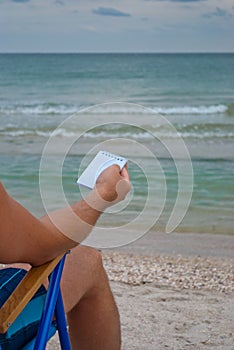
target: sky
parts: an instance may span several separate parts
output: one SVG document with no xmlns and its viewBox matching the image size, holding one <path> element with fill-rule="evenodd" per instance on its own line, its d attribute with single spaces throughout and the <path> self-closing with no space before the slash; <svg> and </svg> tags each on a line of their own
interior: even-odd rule
<svg viewBox="0 0 234 350">
<path fill-rule="evenodd" d="M 234 52 L 234 0 L 107 0 L 103 1 L 91 0 L 0 0 L 0 52 L 170 52 Z"/>
</svg>

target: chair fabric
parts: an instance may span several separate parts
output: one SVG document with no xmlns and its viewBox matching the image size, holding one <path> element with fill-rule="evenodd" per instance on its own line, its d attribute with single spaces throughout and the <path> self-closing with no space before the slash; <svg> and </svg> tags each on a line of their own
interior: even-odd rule
<svg viewBox="0 0 234 350">
<path fill-rule="evenodd" d="M 23 350 L 34 350 L 36 339 L 36 337 L 34 338 L 27 344 L 21 349 Z M 55 324 L 53 323 L 50 328 L 48 336 L 48 340 L 55 335 L 57 329 Z"/>
<path fill-rule="evenodd" d="M 21 349 L 26 340 L 30 340 L 35 337 L 40 321 L 44 304 L 46 297 L 46 289 L 42 285 L 33 297 L 16 319 L 14 323 L 10 326 L 5 334 L 0 334 L 0 345 L 2 345 L 2 349 L 12 350 Z M 0 270 L 0 279 L 1 283 L 0 290 L 0 307 L 1 307 L 24 277 L 28 271 L 22 269 L 14 268 L 8 268 Z"/>
<path fill-rule="evenodd" d="M 26 344 L 22 344 L 19 350 L 43 350 L 46 348 L 46 344 L 49 338 L 55 334 L 56 330 L 56 324 L 59 333 L 59 337 L 62 350 L 71 350 L 70 340 L 68 335 L 64 308 L 62 298 L 60 287 L 60 282 L 61 278 L 66 255 L 66 253 L 63 257 L 54 259 L 49 265 L 53 266 L 54 269 L 50 277 L 50 281 L 48 289 L 46 292 L 44 307 L 41 304 L 40 315 L 40 324 L 38 329 L 37 336 L 32 339 Z M 12 350 L 9 348 L 1 348 L 0 344 L 0 350 Z M 55 314 L 56 322 L 52 321 Z M 45 269 L 42 268 L 42 273 L 45 274 Z M 14 323 L 8 328 L 8 332 L 13 325 Z M 16 290 L 10 297 L 12 300 L 12 295 L 15 294 Z M 48 266 L 44 268 L 48 269 Z M 22 283 L 25 281 L 23 279 Z M 8 319 L 8 314 L 6 314 Z M 6 317 L 4 315 L 3 319 Z M 27 309 L 27 306 L 24 308 Z M 25 277 L 29 275 L 27 274 Z M 15 348 L 11 349 L 15 350 Z"/>
</svg>

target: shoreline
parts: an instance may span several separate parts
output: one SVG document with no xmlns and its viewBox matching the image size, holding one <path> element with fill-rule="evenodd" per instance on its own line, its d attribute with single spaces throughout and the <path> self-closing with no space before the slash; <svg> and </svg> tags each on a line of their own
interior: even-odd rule
<svg viewBox="0 0 234 350">
<path fill-rule="evenodd" d="M 212 257 L 234 259 L 234 235 L 225 234 L 197 233 L 178 233 L 176 232 L 168 234 L 151 230 L 143 236 L 135 241 L 124 246 L 110 249 L 103 249 L 103 253 L 124 253 L 146 255 L 167 255 L 172 256 L 177 255 L 181 255 L 185 257 Z"/>
</svg>

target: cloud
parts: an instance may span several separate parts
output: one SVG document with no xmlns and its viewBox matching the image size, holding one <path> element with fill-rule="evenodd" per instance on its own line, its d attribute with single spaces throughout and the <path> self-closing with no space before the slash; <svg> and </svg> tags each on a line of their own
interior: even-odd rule
<svg viewBox="0 0 234 350">
<path fill-rule="evenodd" d="M 215 17 L 224 18 L 228 18 L 233 17 L 233 14 L 230 13 L 224 9 L 219 7 L 216 7 L 215 11 L 206 13 L 204 14 L 203 15 L 204 18 L 210 18 Z"/>
<path fill-rule="evenodd" d="M 130 17 L 131 15 L 129 13 L 123 12 L 113 8 L 102 7 L 98 7 L 98 8 L 93 10 L 92 12 L 98 15 L 105 16 L 122 17 Z"/>
<path fill-rule="evenodd" d="M 179 2 L 184 3 L 187 2 L 185 3 L 190 2 L 197 2 L 208 1 L 206 0 L 170 0 L 168 1 L 175 2 Z"/>
<path fill-rule="evenodd" d="M 25 3 L 31 1 L 29 0 L 11 0 L 12 2 L 19 3 Z"/>
<path fill-rule="evenodd" d="M 60 5 L 63 6 L 66 4 L 61 0 L 56 0 L 54 1 L 56 5 Z"/>
<path fill-rule="evenodd" d="M 193 3 L 206 1 L 208 0 L 143 0 L 146 1 L 159 2 L 166 1 L 171 2 L 186 3 L 190 3 L 195 2 Z"/>
</svg>

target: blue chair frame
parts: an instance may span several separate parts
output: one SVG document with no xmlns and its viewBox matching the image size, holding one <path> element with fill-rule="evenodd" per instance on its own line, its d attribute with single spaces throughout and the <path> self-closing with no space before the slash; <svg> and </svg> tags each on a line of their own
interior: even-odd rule
<svg viewBox="0 0 234 350">
<path fill-rule="evenodd" d="M 30 343 L 26 344 L 22 350 L 44 350 L 46 347 L 46 343 L 55 332 L 57 327 L 61 348 L 63 350 L 72 350 L 68 333 L 67 328 L 66 319 L 62 297 L 61 293 L 60 284 L 64 264 L 66 257 L 66 253 L 56 266 L 51 274 L 49 278 L 49 285 L 47 293 L 43 311 L 37 335 Z M 53 322 L 53 316 L 55 316 L 55 320 Z M 56 326 L 53 324 L 56 323 Z"/>
</svg>

